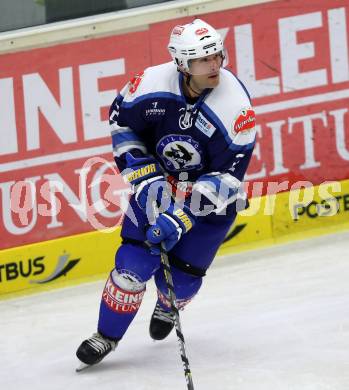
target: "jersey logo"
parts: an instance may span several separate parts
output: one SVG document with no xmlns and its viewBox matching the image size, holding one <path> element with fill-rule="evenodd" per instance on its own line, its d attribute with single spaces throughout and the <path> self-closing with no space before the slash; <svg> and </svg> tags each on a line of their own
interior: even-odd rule
<svg viewBox="0 0 349 390">
<path fill-rule="evenodd" d="M 143 73 L 134 75 L 134 78 L 129 81 L 129 92 L 132 94 L 134 94 L 138 88 L 143 78 L 144 74 L 144 71 Z"/>
<path fill-rule="evenodd" d="M 168 135 L 170 136 L 163 137 L 159 142 L 157 146 L 157 152 L 169 170 L 175 171 L 197 169 L 202 169 L 202 151 L 198 142 L 194 140 L 189 136 Z"/>
<path fill-rule="evenodd" d="M 197 111 L 193 112 L 190 109 L 184 108 L 183 107 L 179 109 L 179 112 L 183 111 L 185 112 L 181 114 L 179 118 L 179 127 L 183 130 L 185 130 L 192 127 L 193 121 L 193 117 L 192 115 Z"/>
<path fill-rule="evenodd" d="M 200 131 L 210 138 L 214 133 L 216 129 L 201 113 L 200 111 L 196 120 L 195 125 Z"/>
<path fill-rule="evenodd" d="M 151 103 L 153 108 L 149 108 L 145 110 L 145 115 L 148 116 L 161 116 L 165 115 L 166 111 L 166 109 L 162 108 L 158 108 L 158 101 L 155 101 Z"/>
<path fill-rule="evenodd" d="M 233 133 L 236 134 L 240 132 L 243 132 L 254 128 L 256 124 L 255 115 L 255 111 L 251 108 L 246 108 L 241 110 L 237 116 L 236 120 L 234 122 L 233 129 Z"/>
</svg>

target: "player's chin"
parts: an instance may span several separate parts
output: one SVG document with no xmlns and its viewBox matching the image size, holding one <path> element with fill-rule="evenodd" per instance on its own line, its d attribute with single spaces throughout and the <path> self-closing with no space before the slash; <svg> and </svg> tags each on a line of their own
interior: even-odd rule
<svg viewBox="0 0 349 390">
<path fill-rule="evenodd" d="M 218 86 L 220 78 L 219 72 L 218 74 L 215 74 L 207 76 L 207 83 L 208 83 L 210 88 L 212 88 Z"/>
</svg>

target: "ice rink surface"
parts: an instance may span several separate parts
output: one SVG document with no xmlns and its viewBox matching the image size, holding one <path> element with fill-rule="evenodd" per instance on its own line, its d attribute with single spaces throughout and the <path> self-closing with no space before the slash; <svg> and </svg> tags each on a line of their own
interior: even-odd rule
<svg viewBox="0 0 349 390">
<path fill-rule="evenodd" d="M 253 251 L 217 259 L 205 279 L 205 283 L 196 299 L 180 314 L 196 390 L 349 390 L 349 232 L 260 250 Z M 78 364 L 74 353 L 81 341 L 95 331 L 101 290 L 104 285 L 103 281 L 0 302 L 0 388 L 4 390 L 114 390 L 177 390 L 186 389 L 175 333 L 163 342 L 153 342 L 148 335 L 148 324 L 156 298 L 155 286 L 150 281 L 141 309 L 119 347 L 99 365 L 79 374 L 74 371 Z"/>
</svg>

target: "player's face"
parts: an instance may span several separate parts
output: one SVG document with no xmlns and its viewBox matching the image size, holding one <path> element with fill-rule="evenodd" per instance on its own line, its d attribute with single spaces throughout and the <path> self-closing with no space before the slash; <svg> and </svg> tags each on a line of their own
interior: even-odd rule
<svg viewBox="0 0 349 390">
<path fill-rule="evenodd" d="M 190 71 L 192 83 L 200 90 L 204 90 L 206 88 L 212 88 L 216 87 L 219 83 L 220 71 L 223 61 L 223 57 L 221 53 L 217 53 L 209 56 L 191 60 L 190 65 Z"/>
<path fill-rule="evenodd" d="M 195 59 L 190 60 L 189 63 L 189 73 L 192 75 L 208 75 L 214 72 L 217 72 L 222 65 L 223 63 L 224 57 L 222 52 L 219 52 L 219 53 Z"/>
<path fill-rule="evenodd" d="M 202 91 L 207 88 L 214 88 L 219 85 L 220 75 L 219 70 L 217 71 L 207 75 L 200 75 L 192 76 L 191 79 L 191 84 L 194 88 L 195 90 Z"/>
</svg>

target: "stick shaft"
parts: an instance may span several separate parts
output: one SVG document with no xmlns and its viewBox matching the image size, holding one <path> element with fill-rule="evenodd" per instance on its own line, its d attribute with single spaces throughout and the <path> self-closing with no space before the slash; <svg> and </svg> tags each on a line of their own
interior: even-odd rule
<svg viewBox="0 0 349 390">
<path fill-rule="evenodd" d="M 171 309 L 174 314 L 175 318 L 175 327 L 180 350 L 180 353 L 184 369 L 184 373 L 187 385 L 187 390 L 194 390 L 191 371 L 189 361 L 186 353 L 185 342 L 181 327 L 180 319 L 174 287 L 173 282 L 171 271 L 167 254 L 165 249 L 161 245 L 161 262 L 163 266 L 165 278 L 169 294 L 170 301 L 171 305 Z"/>
</svg>

